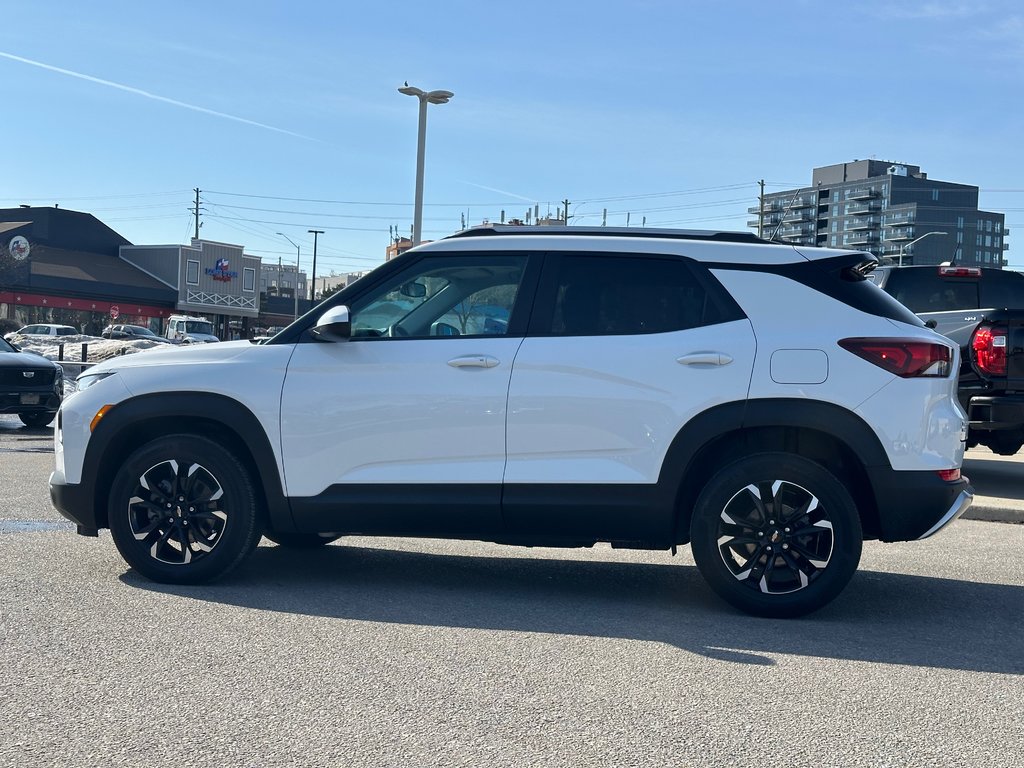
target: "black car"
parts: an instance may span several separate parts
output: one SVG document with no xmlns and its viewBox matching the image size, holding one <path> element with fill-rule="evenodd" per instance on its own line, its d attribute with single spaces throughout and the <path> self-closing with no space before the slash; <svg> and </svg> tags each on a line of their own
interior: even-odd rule
<svg viewBox="0 0 1024 768">
<path fill-rule="evenodd" d="M 108 325 L 102 332 L 102 337 L 111 339 L 132 340 L 145 340 L 160 343 L 171 343 L 168 339 L 158 336 L 149 329 L 143 326 L 124 324 Z"/>
<path fill-rule="evenodd" d="M 8 342 L 0 338 L 0 414 L 17 413 L 24 424 L 30 427 L 44 427 L 52 422 L 61 404 L 63 391 L 63 371 L 60 365 L 33 353 L 23 352 Z"/>
</svg>

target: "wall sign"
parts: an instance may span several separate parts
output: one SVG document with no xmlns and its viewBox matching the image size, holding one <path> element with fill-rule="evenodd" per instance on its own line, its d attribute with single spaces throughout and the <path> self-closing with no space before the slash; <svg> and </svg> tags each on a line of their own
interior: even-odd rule
<svg viewBox="0 0 1024 768">
<path fill-rule="evenodd" d="M 27 258 L 30 253 L 30 245 L 27 239 L 23 236 L 18 235 L 11 239 L 9 243 L 9 254 L 16 260 L 21 261 Z"/>
</svg>

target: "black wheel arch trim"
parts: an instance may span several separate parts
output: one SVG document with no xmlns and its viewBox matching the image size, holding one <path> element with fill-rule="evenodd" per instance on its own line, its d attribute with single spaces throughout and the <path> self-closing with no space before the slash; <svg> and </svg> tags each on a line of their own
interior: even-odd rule
<svg viewBox="0 0 1024 768">
<path fill-rule="evenodd" d="M 238 457 L 253 470 L 252 482 L 262 493 L 266 506 L 267 522 L 271 527 L 281 530 L 294 530 L 294 523 L 290 507 L 282 486 L 277 461 L 269 439 L 258 418 L 249 408 L 228 396 L 202 392 L 170 392 L 136 396 L 119 403 L 106 413 L 93 432 L 88 443 L 82 471 L 82 492 L 75 495 L 82 500 L 91 500 L 93 509 L 88 511 L 90 520 L 77 520 L 88 527 L 106 527 L 105 506 L 97 480 L 110 471 L 110 452 L 125 434 L 144 435 L 150 440 L 153 436 L 147 433 L 146 425 L 174 419 L 181 426 L 172 433 L 187 433 L 189 419 L 226 430 L 234 436 L 234 448 L 248 453 Z M 216 440 L 219 433 L 200 430 L 198 432 Z"/>
<path fill-rule="evenodd" d="M 686 523 L 682 530 L 677 528 L 673 536 L 679 544 L 687 541 L 689 511 L 678 505 L 696 491 L 689 482 L 691 474 L 699 469 L 696 465 L 697 459 L 718 440 L 733 437 L 743 440 L 762 429 L 794 429 L 814 431 L 831 437 L 848 448 L 858 459 L 870 478 L 874 476 L 873 470 L 892 471 L 891 463 L 877 435 L 863 419 L 843 407 L 826 402 L 787 398 L 765 398 L 725 403 L 703 411 L 684 425 L 669 446 L 658 481 L 663 503 L 677 510 L 675 525 Z M 878 488 L 872 483 L 871 500 L 879 507 Z M 754 446 L 745 446 L 744 451 L 756 450 Z"/>
</svg>

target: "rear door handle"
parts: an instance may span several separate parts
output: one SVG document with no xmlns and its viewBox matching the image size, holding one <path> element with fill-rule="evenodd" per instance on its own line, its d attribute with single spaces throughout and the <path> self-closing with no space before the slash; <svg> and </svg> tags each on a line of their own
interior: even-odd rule
<svg viewBox="0 0 1024 768">
<path fill-rule="evenodd" d="M 448 365 L 456 368 L 469 367 L 473 367 L 492 368 L 498 365 L 500 361 L 498 359 L 488 355 L 467 355 L 454 358 L 448 361 Z"/>
<path fill-rule="evenodd" d="M 696 352 L 677 358 L 677 362 L 684 365 L 713 366 L 722 366 L 730 364 L 733 360 L 731 356 L 727 354 L 719 352 Z"/>
</svg>

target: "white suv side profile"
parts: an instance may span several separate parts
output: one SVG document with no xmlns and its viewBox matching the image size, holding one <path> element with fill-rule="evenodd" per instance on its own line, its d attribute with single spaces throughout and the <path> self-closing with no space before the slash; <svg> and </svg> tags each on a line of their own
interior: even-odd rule
<svg viewBox="0 0 1024 768">
<path fill-rule="evenodd" d="M 744 233 L 493 226 L 473 229 L 409 251 L 331 298 L 264 344 L 229 342 L 112 359 L 85 372 L 58 415 L 50 490 L 54 505 L 87 536 L 106 526 L 130 567 L 156 581 L 197 584 L 221 576 L 244 559 L 264 535 L 281 546 L 318 547 L 346 534 L 459 538 L 536 546 L 589 546 L 602 541 L 620 547 L 672 550 L 689 542 L 698 568 L 715 591 L 740 609 L 765 616 L 798 616 L 827 604 L 845 587 L 858 566 L 863 539 L 902 541 L 930 537 L 969 507 L 974 493 L 960 473 L 967 423 L 954 394 L 959 350 L 864 277 L 876 264 L 871 254 L 770 244 Z"/>
</svg>

